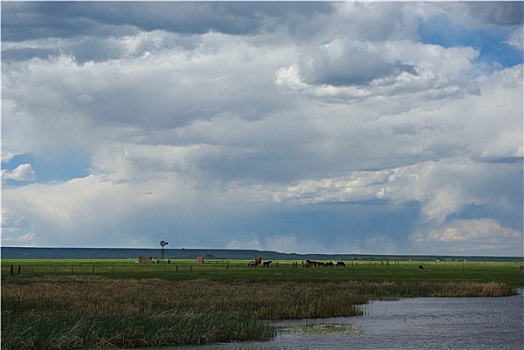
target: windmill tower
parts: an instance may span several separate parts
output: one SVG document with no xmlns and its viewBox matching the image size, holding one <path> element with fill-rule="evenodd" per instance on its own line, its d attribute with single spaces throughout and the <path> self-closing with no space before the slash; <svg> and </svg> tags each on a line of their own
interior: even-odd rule
<svg viewBox="0 0 524 350">
<path fill-rule="evenodd" d="M 168 242 L 167 242 L 163 240 L 160 242 L 161 250 L 161 261 L 164 262 L 164 246 L 168 245 Z"/>
</svg>

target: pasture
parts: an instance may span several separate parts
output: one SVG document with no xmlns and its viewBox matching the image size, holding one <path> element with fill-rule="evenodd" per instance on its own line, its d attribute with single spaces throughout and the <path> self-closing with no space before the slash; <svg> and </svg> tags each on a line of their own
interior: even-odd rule
<svg viewBox="0 0 524 350">
<path fill-rule="evenodd" d="M 208 263 L 198 264 L 196 259 L 171 259 L 150 264 L 138 264 L 136 259 L 103 259 L 97 260 L 81 259 L 49 259 L 43 260 L 14 259 L 10 260 L 2 260 L 1 273 L 4 280 L 10 273 L 13 265 L 13 274 L 25 276 L 60 275 L 97 275 L 112 278 L 130 278 L 134 279 L 157 278 L 172 281 L 190 280 L 203 278 L 219 282 L 325 282 L 360 281 L 380 282 L 384 281 L 397 282 L 447 282 L 451 281 L 492 282 L 505 283 L 514 288 L 524 287 L 524 274 L 519 271 L 524 262 L 452 261 L 411 261 L 407 260 L 395 261 L 364 260 L 345 261 L 345 267 L 318 267 L 302 268 L 303 261 L 274 260 L 268 269 L 260 265 L 256 268 L 248 267 L 249 260 L 213 260 Z"/>
<path fill-rule="evenodd" d="M 521 263 L 509 262 L 421 261 L 345 261 L 345 267 L 302 267 L 302 261 L 273 261 L 269 267 L 248 267 L 249 260 L 221 260 L 199 265 L 193 260 L 170 259 L 169 263 L 139 264 L 134 259 L 104 260 L 57 260 L 2 260 L 2 347 L 8 349 L 126 348 L 154 346 L 200 344 L 216 342 L 269 339 L 275 334 L 268 320 L 309 318 L 358 315 L 357 305 L 373 299 L 389 299 L 424 296 L 501 296 L 514 293 L 512 288 L 524 288 L 524 273 L 520 272 Z"/>
</svg>

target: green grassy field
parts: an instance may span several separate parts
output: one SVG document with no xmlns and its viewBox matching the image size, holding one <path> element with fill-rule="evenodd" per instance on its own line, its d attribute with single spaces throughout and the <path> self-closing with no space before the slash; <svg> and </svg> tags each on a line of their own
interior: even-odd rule
<svg viewBox="0 0 524 350">
<path fill-rule="evenodd" d="M 464 297 L 511 295 L 515 288 L 524 288 L 524 273 L 519 269 L 524 263 L 506 262 L 422 261 L 345 261 L 346 267 L 303 268 L 301 261 L 273 261 L 269 268 L 260 267 L 254 268 L 247 267 L 248 261 L 234 260 L 198 265 L 195 260 L 172 260 L 168 263 L 138 264 L 133 260 L 2 260 L 2 349 L 96 349 L 198 344 L 229 341 L 264 340 L 275 336 L 269 320 L 353 316 L 360 314 L 356 306 L 373 299 L 393 299 L 406 297 L 439 296 Z"/>
<path fill-rule="evenodd" d="M 33 260 L 19 259 L 21 260 L 2 260 L 2 278 L 9 276 L 12 265 L 14 276 L 18 275 L 19 267 L 21 276 L 59 275 L 100 275 L 115 278 L 160 278 L 172 281 L 207 278 L 214 281 L 229 282 L 235 281 L 256 282 L 286 281 L 301 282 L 323 282 L 360 281 L 433 282 L 463 281 L 480 282 L 498 282 L 505 283 L 514 288 L 524 287 L 524 274 L 519 271 L 524 262 L 478 262 L 456 261 L 345 261 L 346 267 L 302 268 L 302 261 L 273 261 L 269 268 L 261 267 L 247 268 L 248 260 L 217 261 L 198 265 L 194 259 L 170 260 L 170 263 L 139 264 L 133 259 L 86 260 L 65 259 Z M 418 269 L 421 265 L 425 269 Z"/>
</svg>

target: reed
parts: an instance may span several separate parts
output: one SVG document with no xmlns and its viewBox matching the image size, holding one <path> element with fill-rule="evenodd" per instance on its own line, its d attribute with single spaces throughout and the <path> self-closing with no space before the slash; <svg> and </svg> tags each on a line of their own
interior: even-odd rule
<svg viewBox="0 0 524 350">
<path fill-rule="evenodd" d="M 202 281 L 192 285 L 173 286 L 170 282 L 159 280 L 111 280 L 101 277 L 84 277 L 64 276 L 59 278 L 47 277 L 26 279 L 22 284 L 5 281 L 2 286 L 2 347 L 6 349 L 59 349 L 109 347 L 127 347 L 196 344 L 235 340 L 268 339 L 274 334 L 268 324 L 242 312 L 224 307 L 213 307 L 211 313 L 207 306 L 214 304 L 198 302 L 209 294 L 210 289 L 205 289 Z"/>
</svg>

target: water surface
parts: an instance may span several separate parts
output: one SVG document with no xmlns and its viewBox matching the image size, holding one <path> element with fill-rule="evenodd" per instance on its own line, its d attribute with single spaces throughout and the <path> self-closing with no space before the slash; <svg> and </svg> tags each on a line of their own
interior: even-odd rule
<svg viewBox="0 0 524 350">
<path fill-rule="evenodd" d="M 266 342 L 233 343 L 170 349 L 196 349 L 200 350 L 217 349 L 491 349 L 516 349 L 520 350 L 524 348 L 524 297 L 521 289 L 518 296 L 491 298 L 413 298 L 394 301 L 374 301 L 361 306 L 365 316 L 357 317 L 283 321 L 274 322 L 279 330 L 274 340 Z"/>
</svg>

